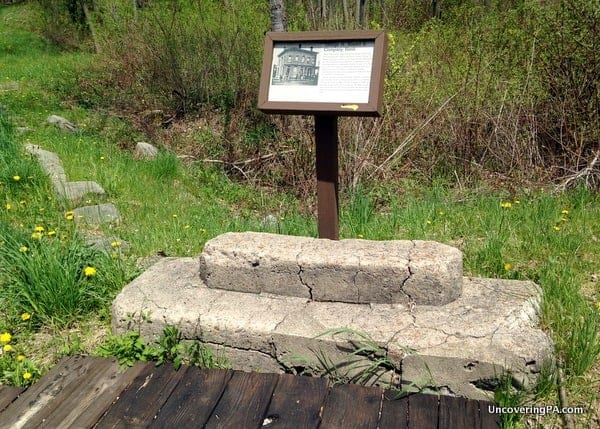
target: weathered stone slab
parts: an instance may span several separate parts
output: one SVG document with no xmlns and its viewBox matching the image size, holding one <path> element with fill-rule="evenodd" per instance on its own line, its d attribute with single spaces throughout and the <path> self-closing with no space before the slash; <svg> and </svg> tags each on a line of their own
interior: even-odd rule
<svg viewBox="0 0 600 429">
<path fill-rule="evenodd" d="M 28 144 L 24 146 L 28 152 L 36 156 L 41 167 L 55 186 L 60 183 L 63 183 L 67 181 L 67 177 L 63 165 L 59 158 L 55 153 L 42 149 L 36 145 Z"/>
<path fill-rule="evenodd" d="M 78 131 L 78 130 L 77 126 L 68 120 L 60 116 L 56 115 L 50 115 L 47 119 L 48 122 L 55 125 L 61 129 L 61 130 L 69 132 L 74 132 Z"/>
<path fill-rule="evenodd" d="M 129 329 L 138 329 L 147 340 L 159 338 L 165 325 L 178 326 L 184 339 L 199 339 L 232 353 L 229 357 L 235 369 L 255 370 L 263 366 L 267 371 L 292 370 L 300 366 L 311 368 L 318 367 L 317 354 L 323 354 L 336 363 L 347 361 L 352 350 L 362 339 L 351 331 L 360 332 L 387 352 L 388 357 L 401 373 L 402 382 L 441 387 L 453 393 L 481 399 L 486 393 L 480 388 L 492 384 L 507 369 L 523 380 L 534 379 L 540 363 L 552 355 L 552 344 L 549 338 L 537 325 L 541 291 L 532 282 L 463 278 L 463 294 L 453 302 L 443 305 L 365 304 L 311 301 L 304 298 L 267 294 L 256 294 L 208 288 L 197 274 L 197 260 L 193 258 L 165 258 L 125 287 L 112 304 L 113 330 L 122 333 Z M 349 329 L 335 334 L 340 327 Z"/>
<path fill-rule="evenodd" d="M 117 224 L 121 222 L 121 218 L 117 208 L 111 203 L 105 203 L 103 204 L 80 207 L 73 210 L 74 218 L 75 222 L 79 224 L 94 225 L 99 225 L 107 223 Z"/>
<path fill-rule="evenodd" d="M 61 182 L 53 183 L 58 196 L 67 200 L 73 203 L 80 201 L 86 196 L 93 195 L 101 197 L 105 195 L 105 192 L 101 185 L 93 181 L 75 181 L 71 182 Z"/>
<path fill-rule="evenodd" d="M 262 233 L 247 232 L 243 233 L 227 233 L 208 241 L 200 258 L 200 277 L 212 288 L 257 293 L 272 293 L 287 296 L 294 296 L 317 301 L 337 301 L 355 303 L 409 303 L 439 305 L 452 301 L 460 296 L 462 284 L 462 255 L 459 250 L 443 244 L 424 241 L 393 241 L 343 240 L 337 241 Z"/>
</svg>

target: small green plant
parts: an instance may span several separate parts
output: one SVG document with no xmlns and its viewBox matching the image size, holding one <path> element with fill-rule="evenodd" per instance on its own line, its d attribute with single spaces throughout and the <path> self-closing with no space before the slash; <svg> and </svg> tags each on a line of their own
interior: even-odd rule
<svg viewBox="0 0 600 429">
<path fill-rule="evenodd" d="M 104 343 L 98 346 L 97 351 L 97 355 L 105 357 L 115 357 L 123 367 L 132 366 L 139 361 L 150 361 L 156 359 L 158 355 L 158 349 L 147 344 L 141 337 L 139 332 L 131 331 L 121 335 L 110 336 Z"/>
<path fill-rule="evenodd" d="M 140 332 L 130 331 L 122 335 L 111 336 L 102 344 L 98 347 L 97 352 L 99 356 L 110 357 L 116 357 L 122 366 L 131 366 L 138 361 L 156 361 L 157 366 L 169 362 L 178 370 L 182 364 L 213 368 L 225 368 L 230 366 L 226 360 L 217 356 L 207 348 L 199 341 L 183 342 L 178 328 L 171 326 L 165 326 L 162 334 L 155 344 L 149 344 L 142 338 Z"/>
<path fill-rule="evenodd" d="M 0 384 L 19 386 L 28 386 L 40 378 L 41 372 L 39 368 L 26 354 L 21 344 L 21 338 L 28 335 L 31 330 L 31 314 L 27 313 L 23 313 L 18 321 L 11 323 L 10 329 L 0 334 Z"/>
<path fill-rule="evenodd" d="M 390 387 L 396 387 L 397 375 L 397 368 L 388 356 L 388 352 L 374 341 L 368 334 L 344 327 L 326 331 L 315 338 L 343 336 L 352 349 L 347 350 L 346 358 L 334 360 L 323 350 L 313 350 L 318 365 L 311 370 L 322 376 L 329 378 L 335 383 L 352 383 L 366 385 L 372 385 L 380 383 L 386 384 Z M 298 360 L 313 366 L 308 358 L 302 358 Z M 406 353 L 413 353 L 411 349 L 407 349 Z"/>
<path fill-rule="evenodd" d="M 527 397 L 527 395 L 525 391 L 519 388 L 514 387 L 513 383 L 513 379 L 509 372 L 505 372 L 499 379 L 499 383 L 494 393 L 494 400 L 501 407 L 519 407 L 525 405 Z M 503 413 L 501 416 L 502 428 L 514 428 L 521 419 L 522 415 L 517 413 Z"/>
</svg>

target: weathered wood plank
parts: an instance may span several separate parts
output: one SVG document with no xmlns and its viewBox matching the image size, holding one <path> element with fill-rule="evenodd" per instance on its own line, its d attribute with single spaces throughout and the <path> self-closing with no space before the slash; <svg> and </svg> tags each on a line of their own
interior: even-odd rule
<svg viewBox="0 0 600 429">
<path fill-rule="evenodd" d="M 2 412 L 2 418 L 0 422 L 0 428 L 13 429 L 25 427 L 32 428 L 40 426 L 53 409 L 59 405 L 65 394 L 69 395 L 82 381 L 91 370 L 93 361 L 81 356 L 73 356 L 62 359 L 40 380 L 29 388 L 15 401 Z"/>
<path fill-rule="evenodd" d="M 401 397 L 397 397 L 392 392 L 386 391 L 384 395 L 381 411 L 379 426 L 382 429 L 408 429 L 408 424 L 409 412 L 408 408 L 409 398 L 406 394 Z"/>
<path fill-rule="evenodd" d="M 238 428 L 260 428 L 278 378 L 277 374 L 264 374 L 240 372 L 236 371 L 230 380 L 217 406 L 206 424 L 205 428 L 221 428 L 225 429 Z"/>
<path fill-rule="evenodd" d="M 150 428 L 182 428 L 203 427 L 213 411 L 233 373 L 229 370 L 210 369 L 210 370 L 194 367 L 189 369 L 160 411 L 155 421 L 151 424 Z"/>
<path fill-rule="evenodd" d="M 92 427 L 112 404 L 120 393 L 129 386 L 144 367 L 142 362 L 125 372 L 120 366 L 116 359 L 108 359 L 93 357 L 89 357 L 95 370 L 89 372 L 86 377 L 83 377 L 77 388 L 70 393 L 66 392 L 60 403 L 45 419 L 44 426 L 50 428 L 54 427 L 79 429 Z"/>
<path fill-rule="evenodd" d="M 101 418 L 96 427 L 101 429 L 108 428 L 144 428 L 148 427 L 181 379 L 187 371 L 188 367 L 183 367 L 177 372 L 170 363 L 156 367 L 154 363 L 149 362 L 145 365 L 140 373 L 127 389 L 123 391 L 119 399 L 110 407 L 105 415 Z"/>
<path fill-rule="evenodd" d="M 22 387 L 8 386 L 0 386 L 0 412 L 6 408 L 10 404 L 26 389 Z"/>
<path fill-rule="evenodd" d="M 489 411 L 489 406 L 495 405 L 494 403 L 485 401 L 479 401 L 479 410 L 481 422 L 481 429 L 499 429 L 501 426 L 501 418 L 500 414 L 491 414 Z"/>
<path fill-rule="evenodd" d="M 323 411 L 321 428 L 330 429 L 336 428 L 345 429 L 362 429 L 377 428 L 378 424 L 381 402 L 383 398 L 383 389 L 375 387 L 368 387 L 351 384 L 333 386 L 327 398 Z"/>
<path fill-rule="evenodd" d="M 439 399 L 437 395 L 427 394 L 415 394 L 408 397 L 409 399 L 409 421 L 408 427 L 411 429 L 438 429 L 439 403 Z"/>
<path fill-rule="evenodd" d="M 438 416 L 439 427 L 451 429 L 480 428 L 481 424 L 481 420 L 479 414 L 479 405 L 477 401 L 461 397 L 452 397 L 442 395 L 439 399 L 439 418 Z"/>
<path fill-rule="evenodd" d="M 279 380 L 271 398 L 271 402 L 265 416 L 263 427 L 270 429 L 295 429 L 300 428 L 307 429 L 319 427 L 321 420 L 320 414 L 322 406 L 328 393 L 328 380 L 324 378 L 303 377 L 284 374 L 279 376 Z"/>
</svg>

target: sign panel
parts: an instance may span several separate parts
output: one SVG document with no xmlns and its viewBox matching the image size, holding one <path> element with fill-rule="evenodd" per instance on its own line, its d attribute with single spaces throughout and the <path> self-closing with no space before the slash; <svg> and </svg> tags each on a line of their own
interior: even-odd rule
<svg viewBox="0 0 600 429">
<path fill-rule="evenodd" d="M 266 35 L 258 108 L 268 113 L 307 114 L 326 114 L 364 116 L 379 116 L 381 112 L 385 59 L 386 38 L 384 31 L 343 31 L 339 32 L 308 32 L 286 33 L 271 32 Z"/>
</svg>

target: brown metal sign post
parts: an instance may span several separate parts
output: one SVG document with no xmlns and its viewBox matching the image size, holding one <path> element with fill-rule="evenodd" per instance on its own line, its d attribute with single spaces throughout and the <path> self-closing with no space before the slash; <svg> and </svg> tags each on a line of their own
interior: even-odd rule
<svg viewBox="0 0 600 429">
<path fill-rule="evenodd" d="M 387 41 L 385 31 L 337 31 L 333 32 L 299 32 L 295 33 L 269 32 L 266 36 L 259 94 L 258 108 L 266 113 L 315 115 L 315 132 L 319 238 L 339 240 L 338 203 L 338 151 L 337 116 L 381 116 Z"/>
</svg>

